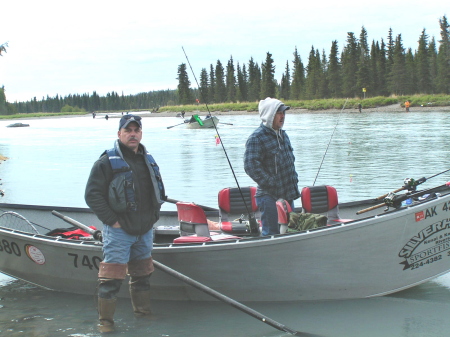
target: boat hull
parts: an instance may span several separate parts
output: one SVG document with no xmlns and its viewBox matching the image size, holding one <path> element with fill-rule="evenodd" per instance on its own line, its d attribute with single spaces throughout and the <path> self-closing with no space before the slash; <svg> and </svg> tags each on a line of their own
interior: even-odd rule
<svg viewBox="0 0 450 337">
<path fill-rule="evenodd" d="M 374 211 L 366 213 L 356 221 L 304 232 L 260 238 L 247 238 L 227 241 L 190 244 L 155 243 L 153 254 L 154 259 L 234 299 L 244 301 L 289 301 L 360 298 L 384 295 L 402 290 L 419 284 L 450 271 L 450 195 L 443 196 L 390 212 Z M 9 275 L 49 289 L 82 294 L 92 294 L 96 286 L 98 266 L 102 256 L 101 243 L 59 239 L 0 228 L 0 271 Z M 208 296 L 157 269 L 152 277 L 152 294 L 155 299 L 184 300 L 211 300 Z M 157 227 L 156 237 L 172 238 L 177 229 L 176 211 L 163 213 Z M 61 212 L 85 224 L 101 226 L 92 213 L 85 209 L 64 208 Z M 51 211 L 30 209 L 15 210 L 33 222 L 44 221 L 55 223 L 47 214 Z M 363 207 L 360 203 L 342 209 L 347 218 Z M 124 283 L 119 296 L 128 296 L 128 290 Z"/>
</svg>

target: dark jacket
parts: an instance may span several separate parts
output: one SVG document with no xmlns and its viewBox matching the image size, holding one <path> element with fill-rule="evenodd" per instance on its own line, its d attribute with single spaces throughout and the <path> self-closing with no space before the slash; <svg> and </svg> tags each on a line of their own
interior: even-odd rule
<svg viewBox="0 0 450 337">
<path fill-rule="evenodd" d="M 119 142 L 120 149 L 126 162 L 127 162 L 133 173 L 133 177 L 137 207 L 137 211 L 131 211 L 119 213 L 115 212 L 110 206 L 108 200 L 109 186 L 114 177 L 113 171 L 108 157 L 105 153 L 95 162 L 88 180 L 85 193 L 85 199 L 87 204 L 104 224 L 112 226 L 117 220 L 126 232 L 133 235 L 138 235 L 143 234 L 151 230 L 154 224 L 159 218 L 160 206 L 161 208 L 160 200 L 155 194 L 149 170 L 145 161 L 145 149 L 141 144 L 137 154 L 124 145 Z"/>
</svg>

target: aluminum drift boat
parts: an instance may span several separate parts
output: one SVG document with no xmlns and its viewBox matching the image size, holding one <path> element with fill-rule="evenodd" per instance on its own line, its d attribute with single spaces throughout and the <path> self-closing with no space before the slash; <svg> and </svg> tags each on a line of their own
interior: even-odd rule
<svg viewBox="0 0 450 337">
<path fill-rule="evenodd" d="M 191 129 L 193 129 L 214 128 L 214 125 L 218 126 L 219 120 L 216 116 L 206 116 L 206 118 L 202 119 L 197 115 L 193 115 L 189 121 L 185 119 L 186 123 L 186 128 Z"/>
<path fill-rule="evenodd" d="M 154 259 L 228 296 L 241 301 L 288 301 L 362 298 L 389 294 L 420 284 L 448 272 L 450 267 L 450 189 L 446 184 L 432 189 L 412 193 L 412 204 L 401 203 L 408 198 L 396 199 L 395 206 L 385 210 L 377 206 L 381 201 L 375 199 L 339 204 L 339 213 L 346 221 L 311 230 L 265 237 L 244 236 L 234 239 L 193 243 L 174 244 L 172 240 L 179 235 L 178 213 L 174 211 L 163 211 L 155 229 Z M 86 208 L 56 207 L 10 204 L 0 204 L 0 221 L 0 271 L 11 276 L 52 290 L 92 295 L 96 286 L 98 267 L 102 258 L 101 243 L 96 241 L 67 239 L 44 235 L 51 229 L 70 226 L 51 214 L 53 209 L 88 226 L 103 227 L 94 214 Z M 155 299 L 190 300 L 211 300 L 209 296 L 156 269 L 152 279 L 152 292 Z M 207 219 L 218 220 L 218 211 L 205 211 Z M 128 296 L 127 287 L 123 286 L 119 295 Z M 357 215 L 363 209 L 369 209 Z"/>
</svg>

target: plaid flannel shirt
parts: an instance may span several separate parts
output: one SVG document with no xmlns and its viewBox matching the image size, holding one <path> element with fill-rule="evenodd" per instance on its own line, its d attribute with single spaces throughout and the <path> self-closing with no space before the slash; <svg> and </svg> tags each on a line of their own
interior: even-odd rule
<svg viewBox="0 0 450 337">
<path fill-rule="evenodd" d="M 247 140 L 244 158 L 244 167 L 245 171 L 258 185 L 258 190 L 257 195 L 269 194 L 277 199 L 282 198 L 288 200 L 296 200 L 300 195 L 298 187 L 298 176 L 294 164 L 295 158 L 289 138 L 284 130 L 280 130 L 278 137 L 275 131 L 261 124 L 259 128 L 254 131 Z"/>
</svg>

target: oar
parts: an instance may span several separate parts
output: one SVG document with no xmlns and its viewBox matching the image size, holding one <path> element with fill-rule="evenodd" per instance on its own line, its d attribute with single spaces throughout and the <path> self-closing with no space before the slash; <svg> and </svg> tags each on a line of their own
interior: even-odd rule
<svg viewBox="0 0 450 337">
<path fill-rule="evenodd" d="M 195 204 L 204 210 L 207 211 L 219 211 L 217 210 L 219 209 L 215 208 L 210 207 L 197 204 Z M 176 204 L 176 203 L 181 201 L 173 199 L 169 198 L 167 198 L 164 200 L 170 203 Z"/>
<path fill-rule="evenodd" d="M 69 217 L 65 216 L 58 212 L 54 210 L 53 209 L 52 214 L 69 223 L 74 225 L 82 229 L 86 232 L 93 235 L 94 240 L 102 241 L 102 235 L 101 231 L 97 230 L 93 230 L 93 229 Z"/>
<path fill-rule="evenodd" d="M 245 305 L 230 298 L 183 274 L 178 272 L 171 268 L 154 260 L 153 261 L 154 266 L 164 272 L 218 299 L 265 323 L 277 329 L 291 334 L 295 336 L 313 337 L 318 336 L 313 334 L 305 333 L 294 330 L 246 306 Z M 79 227 L 90 234 L 94 235 L 96 231 L 85 225 L 69 217 L 64 216 L 56 211 L 52 211 L 53 214 L 69 223 Z M 100 239 L 95 238 L 99 241 L 102 241 L 100 236 Z"/>
<path fill-rule="evenodd" d="M 154 260 L 153 259 L 153 263 L 155 267 L 176 278 L 204 292 L 221 301 L 226 303 L 259 320 L 281 331 L 289 333 L 295 336 L 308 336 L 312 337 L 317 335 L 301 332 L 292 329 L 276 321 L 241 303 L 234 300 L 199 282 L 185 275 L 180 273 L 169 267 Z"/>
<path fill-rule="evenodd" d="M 173 127 L 185 124 L 185 122 L 175 125 L 167 127 L 167 129 L 173 128 Z"/>
</svg>

